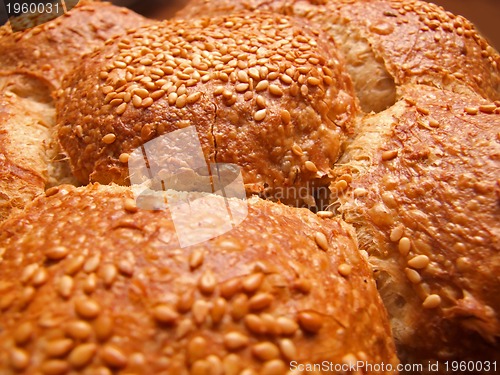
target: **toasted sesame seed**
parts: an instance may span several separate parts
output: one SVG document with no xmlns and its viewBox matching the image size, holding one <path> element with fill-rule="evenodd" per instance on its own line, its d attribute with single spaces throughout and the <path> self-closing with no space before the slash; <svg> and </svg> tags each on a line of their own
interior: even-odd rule
<svg viewBox="0 0 500 375">
<path fill-rule="evenodd" d="M 230 279 L 226 281 L 222 284 L 220 288 L 220 292 L 221 296 L 228 300 L 230 299 L 240 291 L 242 287 L 240 279 L 234 278 L 235 279 Z"/>
<path fill-rule="evenodd" d="M 43 374 L 46 375 L 57 375 L 66 374 L 70 369 L 69 363 L 65 360 L 55 359 L 51 359 L 53 360 L 48 360 L 43 362 L 40 369 Z"/>
<path fill-rule="evenodd" d="M 486 113 L 494 113 L 494 112 L 496 109 L 496 105 L 494 104 L 484 104 L 479 106 L 479 111 Z"/>
<path fill-rule="evenodd" d="M 310 85 L 313 86 L 317 86 L 321 84 L 321 80 L 315 77 L 309 77 L 306 82 Z"/>
<path fill-rule="evenodd" d="M 83 318 L 88 319 L 93 319 L 98 316 L 100 312 L 100 308 L 96 301 L 86 298 L 81 298 L 75 301 L 75 310 L 77 314 Z"/>
<path fill-rule="evenodd" d="M 263 342 L 257 344 L 253 346 L 251 350 L 253 355 L 258 359 L 262 361 L 268 361 L 280 357 L 280 351 L 276 345 L 270 342 Z"/>
<path fill-rule="evenodd" d="M 193 303 L 192 310 L 193 317 L 194 321 L 197 325 L 200 325 L 204 323 L 210 311 L 210 306 L 207 301 L 202 300 L 198 300 Z"/>
<path fill-rule="evenodd" d="M 478 114 L 479 110 L 477 107 L 465 107 L 464 109 L 466 113 L 470 115 L 474 115 Z"/>
<path fill-rule="evenodd" d="M 69 336 L 75 339 L 81 340 L 85 340 L 89 337 L 92 332 L 92 328 L 89 323 L 88 323 L 84 321 L 76 321 L 69 323 L 66 327 L 66 331 Z"/>
<path fill-rule="evenodd" d="M 243 318 L 248 312 L 248 297 L 244 294 L 237 294 L 239 295 L 235 296 L 232 302 L 231 307 L 231 316 L 233 320 L 237 321 Z"/>
<path fill-rule="evenodd" d="M 335 191 L 337 192 L 341 192 L 345 190 L 348 186 L 348 185 L 347 181 L 346 181 L 342 179 L 342 180 L 337 181 L 334 186 Z"/>
<path fill-rule="evenodd" d="M 388 151 L 384 151 L 382 154 L 382 160 L 384 161 L 388 161 L 393 159 L 397 157 L 398 153 L 398 151 L 396 150 L 390 150 Z"/>
<path fill-rule="evenodd" d="M 318 169 L 314 162 L 308 160 L 308 161 L 305 162 L 304 165 L 306 169 L 307 170 L 314 173 L 318 172 Z"/>
<path fill-rule="evenodd" d="M 178 96 L 176 92 L 171 92 L 168 96 L 168 101 L 169 105 L 174 105 L 176 103 Z"/>
<path fill-rule="evenodd" d="M 259 289 L 264 279 L 264 274 L 260 273 L 257 273 L 250 275 L 245 278 L 242 283 L 243 290 L 248 293 L 253 293 L 258 289 Z"/>
<path fill-rule="evenodd" d="M 104 284 L 106 287 L 110 287 L 114 282 L 116 278 L 118 272 L 116 266 L 108 263 L 103 265 L 101 270 L 101 274 Z"/>
<path fill-rule="evenodd" d="M 59 357 L 65 355 L 73 348 L 74 344 L 73 340 L 66 338 L 61 339 L 56 339 L 48 342 L 45 346 L 45 352 L 48 357 Z"/>
<path fill-rule="evenodd" d="M 35 263 L 32 263 L 24 268 L 22 273 L 20 279 L 22 283 L 26 283 L 32 278 L 35 273 L 39 268 L 39 265 Z"/>
<path fill-rule="evenodd" d="M 187 348 L 189 357 L 189 360 L 193 362 L 206 356 L 207 348 L 207 343 L 206 339 L 200 336 L 199 336 L 192 338 L 189 343 Z"/>
<path fill-rule="evenodd" d="M 122 115 L 125 111 L 127 107 L 127 103 L 123 103 L 117 107 L 116 112 L 118 115 Z"/>
<path fill-rule="evenodd" d="M 244 83 L 248 83 L 249 80 L 247 72 L 243 70 L 239 70 L 237 76 L 239 81 Z"/>
<path fill-rule="evenodd" d="M 175 103 L 176 107 L 180 109 L 181 108 L 185 107 L 185 106 L 187 102 L 187 95 L 185 94 L 181 94 L 183 95 L 178 96 L 176 101 Z"/>
<path fill-rule="evenodd" d="M 344 263 L 338 266 L 338 270 L 339 274 L 345 277 L 349 276 L 351 274 L 352 270 L 352 266 Z"/>
<path fill-rule="evenodd" d="M 260 110 L 259 110 L 254 113 L 254 117 L 255 121 L 261 121 L 265 119 L 267 111 L 266 109 L 262 109 Z"/>
<path fill-rule="evenodd" d="M 73 289 L 74 282 L 72 277 L 67 275 L 65 275 L 60 278 L 58 286 L 58 291 L 61 296 L 66 299 L 70 297 Z"/>
<path fill-rule="evenodd" d="M 46 197 L 49 197 L 55 195 L 59 192 L 59 187 L 57 186 L 53 187 L 52 187 L 46 190 L 45 193 Z"/>
<path fill-rule="evenodd" d="M 250 309 L 250 310 L 255 311 L 262 310 L 269 307 L 272 303 L 274 301 L 274 297 L 272 294 L 268 293 L 259 293 L 251 298 L 249 301 L 248 305 Z"/>
<path fill-rule="evenodd" d="M 30 341 L 33 335 L 34 331 L 33 324 L 30 322 L 24 322 L 15 329 L 14 334 L 14 339 L 17 345 L 23 345 Z"/>
<path fill-rule="evenodd" d="M 151 97 L 153 100 L 157 100 L 159 99 L 165 95 L 165 90 L 162 89 L 154 91 L 151 95 Z"/>
<path fill-rule="evenodd" d="M 12 348 L 14 349 L 11 349 L 9 357 L 10 357 L 10 363 L 12 367 L 16 370 L 20 371 L 26 369 L 24 368 L 28 367 L 30 358 L 27 352 L 21 349 L 17 348 Z"/>
<path fill-rule="evenodd" d="M 90 273 L 95 272 L 95 270 L 99 267 L 100 261 L 100 255 L 98 254 L 95 255 L 87 259 L 83 265 L 83 269 L 86 273 Z"/>
<path fill-rule="evenodd" d="M 74 349 L 73 349 L 68 358 L 68 362 L 75 368 L 81 368 L 89 364 L 92 360 L 97 350 L 96 344 L 92 343 L 87 343 L 79 345 Z"/>
<path fill-rule="evenodd" d="M 406 275 L 410 282 L 414 283 L 412 284 L 417 284 L 421 282 L 421 277 L 419 273 L 415 270 L 409 268 L 405 268 L 405 271 Z"/>
<path fill-rule="evenodd" d="M 441 298 L 439 295 L 435 294 L 430 294 L 432 295 L 428 295 L 422 304 L 423 307 L 427 309 L 433 309 L 438 307 L 441 303 Z"/>
<path fill-rule="evenodd" d="M 206 295 L 209 295 L 213 293 L 217 284 L 217 281 L 213 273 L 214 272 L 208 271 L 204 273 L 200 279 L 199 284 L 199 288 L 202 293 Z"/>
<path fill-rule="evenodd" d="M 293 79 L 289 76 L 287 74 L 283 74 L 281 75 L 280 76 L 280 80 L 285 84 L 290 85 L 293 81 Z"/>
<path fill-rule="evenodd" d="M 227 303 L 225 299 L 218 297 L 213 304 L 211 311 L 211 315 L 213 324 L 217 324 L 221 322 L 223 318 L 226 311 L 226 307 Z"/>
<path fill-rule="evenodd" d="M 273 359 L 273 360 L 266 362 L 262 368 L 260 372 L 260 375 L 272 375 L 285 374 L 289 370 L 283 361 L 279 359 Z"/>
<path fill-rule="evenodd" d="M 258 95 L 256 99 L 256 104 L 257 104 L 259 108 L 266 108 L 267 106 L 267 105 L 266 101 L 264 97 L 260 95 Z"/>
<path fill-rule="evenodd" d="M 429 259 L 426 255 L 418 255 L 408 261 L 408 266 L 415 269 L 422 269 L 426 268 L 429 264 L 430 260 Z"/>
<path fill-rule="evenodd" d="M 399 239 L 398 248 L 400 253 L 404 256 L 408 255 L 409 252 L 411 248 L 411 243 L 410 239 L 406 237 L 403 237 Z"/>
<path fill-rule="evenodd" d="M 280 97 L 283 96 L 284 92 L 283 91 L 278 85 L 272 84 L 270 85 L 269 86 L 269 92 L 273 95 Z"/>
<path fill-rule="evenodd" d="M 123 368 L 127 366 L 128 360 L 124 353 L 120 349 L 113 345 L 108 344 L 103 347 L 100 353 L 100 358 L 109 366 L 113 368 Z"/>
<path fill-rule="evenodd" d="M 440 126 L 439 122 L 436 120 L 431 118 L 430 120 L 429 118 L 429 126 L 434 127 L 432 128 L 436 128 Z"/>
<path fill-rule="evenodd" d="M 124 275 L 129 277 L 133 275 L 134 271 L 134 263 L 131 261 L 127 259 L 120 259 L 117 264 L 117 269 Z"/>
<path fill-rule="evenodd" d="M 193 270 L 199 267 L 203 264 L 204 260 L 204 251 L 199 250 L 195 250 L 194 252 L 190 254 L 189 259 L 189 263 L 191 270 Z"/>
<path fill-rule="evenodd" d="M 289 124 L 291 120 L 291 116 L 288 110 L 284 109 L 281 112 L 281 117 L 282 121 L 285 125 Z"/>
<path fill-rule="evenodd" d="M 186 98 L 187 105 L 188 104 L 192 104 L 196 102 L 201 98 L 202 94 L 201 92 L 196 92 L 191 94 Z"/>
<path fill-rule="evenodd" d="M 331 211 L 319 211 L 315 214 L 321 218 L 325 219 L 326 218 L 332 218 L 334 215 L 335 214 Z"/>
<path fill-rule="evenodd" d="M 292 151 L 295 155 L 299 156 L 303 156 L 304 154 L 304 153 L 301 147 L 298 145 L 294 143 L 292 146 Z"/>
<path fill-rule="evenodd" d="M 325 234 L 321 232 L 316 232 L 314 236 L 315 241 L 318 246 L 324 251 L 327 251 L 329 247 L 328 240 Z"/>
<path fill-rule="evenodd" d="M 69 249 L 65 246 L 56 246 L 48 249 L 45 252 L 46 257 L 51 260 L 60 260 L 66 257 L 69 253 Z"/>
<path fill-rule="evenodd" d="M 323 318 L 317 313 L 313 311 L 305 311 L 298 314 L 298 322 L 301 328 L 306 331 L 311 333 L 315 333 L 319 331 L 323 325 Z"/>
<path fill-rule="evenodd" d="M 231 332 L 224 335 L 224 344 L 227 349 L 233 351 L 240 350 L 244 348 L 249 344 L 249 337 L 239 332 Z"/>
<path fill-rule="evenodd" d="M 127 153 L 121 153 L 119 157 L 119 161 L 122 163 L 128 163 L 128 161 L 130 157 L 131 156 Z"/>
<path fill-rule="evenodd" d="M 404 229 L 405 229 L 403 225 L 399 225 L 391 230 L 390 236 L 390 240 L 393 242 L 398 242 L 402 237 L 404 233 Z"/>
<path fill-rule="evenodd" d="M 110 144 L 114 143 L 116 139 L 116 135 L 112 133 L 110 133 L 102 137 L 102 142 L 106 144 Z"/>
<path fill-rule="evenodd" d="M 262 80 L 264 81 L 260 81 L 255 87 L 255 91 L 258 92 L 266 90 L 269 86 L 269 82 L 266 80 Z"/>
<path fill-rule="evenodd" d="M 143 108 L 147 108 L 151 106 L 154 102 L 154 99 L 152 97 L 149 97 L 145 98 L 142 102 L 142 106 Z"/>
<path fill-rule="evenodd" d="M 419 113 L 423 115 L 428 115 L 430 114 L 430 110 L 428 108 L 417 106 L 416 108 Z"/>
</svg>

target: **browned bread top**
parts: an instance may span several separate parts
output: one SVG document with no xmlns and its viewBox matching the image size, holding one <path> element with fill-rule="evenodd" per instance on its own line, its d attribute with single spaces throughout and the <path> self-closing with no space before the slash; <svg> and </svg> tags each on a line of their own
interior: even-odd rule
<svg viewBox="0 0 500 375">
<path fill-rule="evenodd" d="M 248 217 L 232 231 L 204 243 L 183 248 L 178 247 L 174 224 L 167 211 L 146 211 L 134 205 L 131 191 L 126 187 L 90 185 L 83 188 L 60 186 L 29 205 L 23 213 L 4 222 L 0 228 L 1 253 L 0 282 L 0 367 L 6 375 L 16 371 L 54 373 L 58 368 L 62 373 L 74 369 L 81 373 L 98 374 L 116 370 L 141 374 L 219 373 L 221 368 L 228 374 L 249 370 L 263 374 L 286 374 L 291 360 L 300 363 L 320 363 L 324 360 L 339 364 L 358 360 L 396 365 L 397 361 L 385 313 L 365 259 L 359 253 L 350 228 L 337 219 L 323 219 L 305 209 L 297 209 L 257 199 L 248 201 Z M 212 214 L 202 208 L 199 216 Z"/>
<path fill-rule="evenodd" d="M 128 183 L 127 155 L 146 142 L 166 133 L 192 126 L 196 127 L 207 161 L 234 163 L 242 167 L 245 183 L 256 185 L 259 192 L 269 188 L 271 198 L 278 188 L 310 187 L 325 178 L 330 167 L 338 158 L 342 141 L 350 131 L 356 107 L 352 85 L 327 37 L 318 38 L 304 25 L 279 14 L 254 13 L 209 19 L 164 22 L 138 29 L 108 42 L 106 47 L 87 56 L 68 78 L 59 94 L 58 107 L 59 140 L 70 157 L 75 175 L 83 184 L 89 181 Z M 284 196 L 281 201 L 301 204 Z"/>
<path fill-rule="evenodd" d="M 364 118 L 357 136 L 335 168 L 337 179 L 332 188 L 338 198 L 339 210 L 347 221 L 356 227 L 361 248 L 369 252 L 371 262 L 374 266 L 381 294 L 392 318 L 393 331 L 404 360 L 483 358 L 489 360 L 498 359 L 500 340 L 500 229 L 498 224 L 500 195 L 499 167 L 500 163 L 500 107 L 479 97 L 460 95 L 425 86 L 405 86 L 402 94 L 404 98 L 386 111 Z"/>
<path fill-rule="evenodd" d="M 103 44 L 105 40 L 130 28 L 137 27 L 152 22 L 127 9 L 114 6 L 109 3 L 84 0 L 66 14 L 51 21 L 25 31 L 13 33 L 9 25 L 0 26 L 0 53 L 2 57 L 0 64 L 0 71 L 12 71 L 33 73 L 50 81 L 55 88 L 59 87 L 64 75 L 80 62 L 81 56 L 92 51 Z"/>
</svg>

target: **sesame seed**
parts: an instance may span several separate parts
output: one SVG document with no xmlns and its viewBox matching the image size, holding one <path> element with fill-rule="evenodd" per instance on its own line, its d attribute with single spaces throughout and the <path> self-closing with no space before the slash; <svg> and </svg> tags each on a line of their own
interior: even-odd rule
<svg viewBox="0 0 500 375">
<path fill-rule="evenodd" d="M 319 211 L 316 213 L 318 217 L 325 219 L 326 218 L 332 218 L 334 215 L 334 213 L 330 211 Z"/>
<path fill-rule="evenodd" d="M 273 295 L 272 295 L 268 293 L 259 293 L 250 299 L 248 304 L 250 309 L 253 311 L 261 310 L 266 308 L 270 306 L 274 299 Z"/>
<path fill-rule="evenodd" d="M 64 258 L 69 254 L 69 250 L 67 247 L 63 246 L 55 246 L 45 251 L 45 254 L 48 259 L 55 260 L 59 260 Z"/>
<path fill-rule="evenodd" d="M 302 148 L 298 145 L 294 143 L 292 147 L 292 151 L 295 155 L 299 156 L 303 156 L 304 154 Z"/>
<path fill-rule="evenodd" d="M 248 293 L 252 293 L 259 289 L 264 279 L 264 275 L 261 273 L 256 273 L 246 277 L 242 284 L 243 290 Z"/>
<path fill-rule="evenodd" d="M 314 173 L 318 172 L 318 169 L 316 165 L 311 161 L 306 161 L 304 164 L 305 168 L 309 171 Z"/>
<path fill-rule="evenodd" d="M 279 358 L 280 354 L 280 351 L 276 345 L 270 342 L 263 342 L 258 344 L 257 344 L 252 347 L 252 354 L 257 358 L 262 361 L 268 361 L 277 358 Z"/>
<path fill-rule="evenodd" d="M 321 80 L 315 77 L 311 77 L 307 78 L 307 83 L 312 86 L 317 86 L 321 84 Z"/>
<path fill-rule="evenodd" d="M 480 110 L 476 107 L 465 107 L 464 109 L 467 114 L 472 115 L 476 115 L 479 111 Z"/>
<path fill-rule="evenodd" d="M 147 108 L 151 106 L 154 102 L 154 99 L 152 97 L 149 97 L 145 98 L 142 102 L 142 106 L 143 108 Z"/>
<path fill-rule="evenodd" d="M 87 319 L 91 319 L 95 318 L 99 315 L 100 311 L 100 308 L 98 304 L 94 301 L 90 299 L 86 298 L 79 298 L 75 303 L 75 310 L 77 314 L 83 318 Z"/>
<path fill-rule="evenodd" d="M 408 280 L 414 284 L 417 284 L 421 282 L 421 277 L 419 273 L 415 270 L 409 268 L 405 268 L 405 272 L 408 279 Z"/>
<path fill-rule="evenodd" d="M 122 115 L 125 111 L 127 107 L 127 104 L 126 103 L 122 103 L 121 105 L 117 107 L 116 112 L 118 115 Z"/>
<path fill-rule="evenodd" d="M 151 94 L 151 98 L 154 100 L 158 100 L 159 99 L 165 95 L 165 90 L 164 90 L 161 89 L 156 91 Z"/>
<path fill-rule="evenodd" d="M 9 357 L 10 357 L 10 363 L 12 367 L 16 370 L 20 371 L 25 369 L 29 364 L 29 356 L 27 352 L 21 349 L 16 348 L 12 348 L 14 349 L 11 349 Z"/>
<path fill-rule="evenodd" d="M 132 102 L 135 108 L 140 108 L 142 105 L 142 101 L 141 97 L 137 96 L 139 95 L 134 95 L 132 99 Z"/>
<path fill-rule="evenodd" d="M 266 108 L 267 106 L 267 105 L 266 101 L 264 97 L 260 95 L 258 95 L 256 99 L 256 104 L 257 104 L 259 108 Z"/>
<path fill-rule="evenodd" d="M 430 294 L 432 295 L 428 295 L 422 304 L 422 306 L 426 309 L 433 309 L 438 307 L 441 303 L 441 298 L 439 295 L 435 294 Z"/>
<path fill-rule="evenodd" d="M 400 240 L 402 237 L 404 233 L 404 226 L 400 225 L 394 228 L 393 228 L 390 234 L 390 239 L 392 242 L 396 242 Z"/>
<path fill-rule="evenodd" d="M 61 296 L 66 299 L 70 297 L 73 289 L 74 282 L 72 277 L 67 275 L 63 275 L 59 281 L 58 287 L 58 291 Z"/>
<path fill-rule="evenodd" d="M 280 80 L 285 84 L 290 85 L 293 81 L 293 79 L 289 76 L 287 74 L 283 74 L 280 76 Z"/>
<path fill-rule="evenodd" d="M 122 368 L 127 366 L 128 360 L 124 353 L 119 349 L 115 346 L 109 344 L 104 346 L 100 353 L 100 358 L 109 366 L 113 368 Z"/>
<path fill-rule="evenodd" d="M 269 86 L 269 82 L 267 80 L 263 80 L 258 83 L 255 88 L 255 91 L 258 92 L 266 90 Z M 273 86 L 275 86 L 274 84 Z"/>
<path fill-rule="evenodd" d="M 339 274 L 345 277 L 349 276 L 351 274 L 352 270 L 352 266 L 349 265 L 344 263 L 338 266 L 338 270 Z"/>
<path fill-rule="evenodd" d="M 242 349 L 248 345 L 249 343 L 249 337 L 239 332 L 231 332 L 224 335 L 224 345 L 225 345 L 227 349 L 233 351 Z"/>
<path fill-rule="evenodd" d="M 52 187 L 46 190 L 45 193 L 46 197 L 49 197 L 55 195 L 59 192 L 59 187 L 55 186 L 56 187 Z"/>
<path fill-rule="evenodd" d="M 127 153 L 121 153 L 119 157 L 119 161 L 122 163 L 128 163 L 128 161 L 130 157 L 131 156 Z"/>
<path fill-rule="evenodd" d="M 187 95 L 185 94 L 181 94 L 183 95 L 178 96 L 176 102 L 175 101 L 175 106 L 180 109 L 181 108 L 185 107 L 185 106 L 187 102 Z"/>
<path fill-rule="evenodd" d="M 266 116 L 267 111 L 266 109 L 262 109 L 258 111 L 257 110 L 254 114 L 254 117 L 255 121 L 263 121 Z"/>
<path fill-rule="evenodd" d="M 69 336 L 75 339 L 80 340 L 86 340 L 91 334 L 93 330 L 89 323 L 88 323 L 84 321 L 73 321 L 75 322 L 70 322 L 66 327 L 66 331 Z"/>
<path fill-rule="evenodd" d="M 298 314 L 298 321 L 301 328 L 307 332 L 312 333 L 316 333 L 320 330 L 323 325 L 323 318 L 317 313 L 313 311 L 305 311 Z"/>
<path fill-rule="evenodd" d="M 494 104 L 486 104 L 484 105 L 480 105 L 479 107 L 479 111 L 486 113 L 494 113 L 494 112 L 496 109 L 496 105 Z"/>
<path fill-rule="evenodd" d="M 116 135 L 112 133 L 109 133 L 102 138 L 102 142 L 106 144 L 112 144 L 116 139 Z"/>
<path fill-rule="evenodd" d="M 188 104 L 192 104 L 196 102 L 201 98 L 202 94 L 201 92 L 196 92 L 191 94 L 186 98 L 187 105 Z"/>
<path fill-rule="evenodd" d="M 398 248 L 401 255 L 405 256 L 408 255 L 409 252 L 411 248 L 411 242 L 409 238 L 407 237 L 403 237 L 399 239 L 399 241 Z"/>
<path fill-rule="evenodd" d="M 384 151 L 382 154 L 382 160 L 384 161 L 388 161 L 393 159 L 397 157 L 398 153 L 398 151 L 396 150 L 390 150 L 388 151 Z"/>
<path fill-rule="evenodd" d="M 315 241 L 318 246 L 324 251 L 327 251 L 329 247 L 328 239 L 327 238 L 325 234 L 321 232 L 316 232 L 314 236 Z"/>
<path fill-rule="evenodd" d="M 73 348 L 74 344 L 73 340 L 66 338 L 62 339 L 58 339 L 52 340 L 47 343 L 45 347 L 45 351 L 48 357 L 59 357 L 65 355 Z"/>
<path fill-rule="evenodd" d="M 429 264 L 430 260 L 429 259 L 426 255 L 419 255 L 407 261 L 408 266 L 415 269 L 422 269 L 426 268 Z"/>
<path fill-rule="evenodd" d="M 269 85 L 269 92 L 273 95 L 280 97 L 283 96 L 284 93 L 282 89 L 278 86 L 274 84 L 270 84 L 272 85 Z"/>
<path fill-rule="evenodd" d="M 423 115 L 428 115 L 430 114 L 430 110 L 428 108 L 417 106 L 416 108 L 419 113 Z"/>
<path fill-rule="evenodd" d="M 85 366 L 90 363 L 94 356 L 97 350 L 96 344 L 90 343 L 82 344 L 76 347 L 70 354 L 68 358 L 68 362 L 75 368 L 81 368 Z"/>
</svg>

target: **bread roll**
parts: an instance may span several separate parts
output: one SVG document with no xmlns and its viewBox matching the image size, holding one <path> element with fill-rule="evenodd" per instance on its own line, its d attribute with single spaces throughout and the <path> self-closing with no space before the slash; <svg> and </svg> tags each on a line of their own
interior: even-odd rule
<svg viewBox="0 0 500 375">
<path fill-rule="evenodd" d="M 259 9 L 274 8 L 284 13 L 309 20 L 311 25 L 320 28 L 334 38 L 346 61 L 346 67 L 352 78 L 362 107 L 366 112 L 383 110 L 396 102 L 396 87 L 406 83 L 424 84 L 461 93 L 478 93 L 485 98 L 493 101 L 500 99 L 500 56 L 465 18 L 451 14 L 435 4 L 412 0 L 397 1 L 383 0 L 308 0 L 271 2 L 249 2 Z M 186 8 L 178 13 L 177 17 L 189 17 L 201 10 L 207 15 L 231 12 L 225 0 L 216 1 L 192 0 Z M 240 1 L 231 8 L 245 8 L 246 1 Z"/>
<path fill-rule="evenodd" d="M 356 227 L 360 246 L 370 254 L 370 260 L 375 269 L 380 292 L 391 317 L 393 331 L 402 361 L 426 363 L 426 359 L 453 360 L 498 360 L 500 351 L 500 246 L 500 229 L 498 224 L 500 196 L 499 163 L 500 153 L 500 110 L 498 106 L 479 97 L 465 96 L 425 86 L 403 86 L 402 91 L 403 99 L 387 110 L 365 118 L 357 131 L 358 135 L 334 169 L 336 181 L 332 186 L 333 193 L 338 196 L 338 209 L 347 221 Z"/>
<path fill-rule="evenodd" d="M 248 201 L 248 216 L 244 222 L 230 232 L 202 244 L 183 248 L 178 247 L 174 225 L 167 211 L 148 211 L 136 207 L 129 188 L 94 184 L 81 188 L 66 186 L 52 189 L 31 204 L 19 215 L 12 217 L 0 227 L 0 240 L 2 244 L 0 275 L 0 370 L 2 374 L 29 373 L 56 373 L 107 374 L 117 372 L 143 374 L 227 374 L 288 374 L 291 360 L 299 364 L 329 362 L 339 364 L 359 360 L 396 366 L 397 361 L 386 317 L 365 259 L 357 251 L 356 241 L 350 228 L 337 219 L 323 219 L 305 209 L 297 209 L 253 198 Z M 199 211 L 198 216 L 211 216 L 211 207 Z"/>
<path fill-rule="evenodd" d="M 105 40 L 130 28 L 141 26 L 150 21 L 127 9 L 114 6 L 109 3 L 87 0 L 81 0 L 76 7 L 64 15 L 53 20 L 22 32 L 13 32 L 8 24 L 0 27 L 0 53 L 2 57 L 0 64 L 0 71 L 15 72 L 29 72 L 49 80 L 53 87 L 58 88 L 64 75 L 80 62 L 81 56 L 92 51 L 103 44 Z"/>
<path fill-rule="evenodd" d="M 13 211 L 21 209 L 37 195 L 43 193 L 48 177 L 47 167 L 48 163 L 47 146 L 44 141 L 49 139 L 51 129 L 55 121 L 55 112 L 50 95 L 50 91 L 46 83 L 33 76 L 22 74 L 14 74 L 10 75 L 0 75 L 0 223 Z"/>
<path fill-rule="evenodd" d="M 356 108 L 351 82 L 325 38 L 317 38 L 306 27 L 280 15 L 254 14 L 248 15 L 186 21 L 165 22 L 142 28 L 109 42 L 108 46 L 86 57 L 64 84 L 57 105 L 60 142 L 70 157 L 75 176 L 83 183 L 90 181 L 128 183 L 127 155 L 154 137 L 195 125 L 207 162 L 232 163 L 240 165 L 248 190 L 298 206 L 303 202 L 293 194 L 293 189 L 306 189 L 307 204 L 314 206 L 313 192 L 315 185 L 326 185 L 328 169 L 338 158 L 341 144 L 349 131 Z"/>
</svg>

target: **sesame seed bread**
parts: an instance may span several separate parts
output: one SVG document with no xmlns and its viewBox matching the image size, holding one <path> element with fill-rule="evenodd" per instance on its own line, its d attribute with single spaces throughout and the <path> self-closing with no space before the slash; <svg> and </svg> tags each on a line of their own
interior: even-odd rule
<svg viewBox="0 0 500 375">
<path fill-rule="evenodd" d="M 198 132 L 206 161 L 213 162 L 240 164 L 249 192 L 263 193 L 270 198 L 274 198 L 277 189 L 309 189 L 308 204 L 314 207 L 313 186 L 326 185 L 329 168 L 339 157 L 341 144 L 349 133 L 356 110 L 356 102 L 351 82 L 335 53 L 328 45 L 326 36 L 317 37 L 307 27 L 284 16 L 263 13 L 258 14 L 183 21 L 162 22 L 132 31 L 125 36 L 109 41 L 106 46 L 83 59 L 82 64 L 67 77 L 58 95 L 57 110 L 60 142 L 70 158 L 74 173 L 81 183 L 91 182 L 129 184 L 127 163 L 119 160 L 122 154 L 127 155 L 146 142 L 163 134 L 194 125 Z M 301 201 L 283 194 L 279 199 L 287 204 L 300 205 Z M 88 95 L 89 89 L 96 94 Z"/>
<path fill-rule="evenodd" d="M 125 8 L 113 6 L 109 3 L 89 0 L 82 0 L 65 15 L 27 30 L 13 33 L 9 24 L 0 27 L 0 71 L 13 72 L 28 72 L 47 79 L 56 89 L 60 86 L 63 76 L 79 63 L 81 56 L 92 51 L 106 40 L 114 35 L 121 33 L 126 29 L 143 25 L 151 21 Z"/>
<path fill-rule="evenodd" d="M 372 363 L 398 364 L 387 319 L 366 260 L 357 250 L 355 233 L 339 219 L 323 219 L 306 209 L 298 209 L 254 198 L 248 200 L 248 215 L 243 224 L 223 235 L 201 244 L 183 248 L 178 245 L 174 225 L 168 211 L 148 211 L 135 206 L 131 189 L 121 186 L 92 184 L 85 187 L 58 186 L 28 205 L 23 213 L 9 219 L 0 226 L 0 240 L 2 244 L 0 275 L 0 368 L 3 374 L 31 373 L 138 374 L 285 374 L 291 361 L 304 364 L 325 361 L 341 364 L 360 358 Z M 200 214 L 211 215 L 211 207 L 202 208 Z"/>
<path fill-rule="evenodd" d="M 498 224 L 500 191 L 499 168 L 500 146 L 499 140 L 500 116 L 496 105 L 478 96 L 467 96 L 421 85 L 402 87 L 402 99 L 385 111 L 365 117 L 357 130 L 358 136 L 349 146 L 334 170 L 336 180 L 332 185 L 336 205 L 346 221 L 356 226 L 360 247 L 369 253 L 380 292 L 391 317 L 393 331 L 402 361 L 424 363 L 428 360 L 499 360 L 500 330 L 500 229 Z"/>
<path fill-rule="evenodd" d="M 396 88 L 405 83 L 425 84 L 456 92 L 470 94 L 477 93 L 490 101 L 500 100 L 500 55 L 487 42 L 470 22 L 463 17 L 455 15 L 434 4 L 411 0 L 311 0 L 273 1 L 269 2 L 255 1 L 236 1 L 230 7 L 225 0 L 191 0 L 187 7 L 178 12 L 176 18 L 191 18 L 197 14 L 218 15 L 237 10 L 252 8 L 260 10 L 272 9 L 282 13 L 308 20 L 311 25 L 320 28 L 334 39 L 346 62 L 346 68 L 352 79 L 363 110 L 378 112 L 394 104 L 396 97 Z"/>
</svg>

